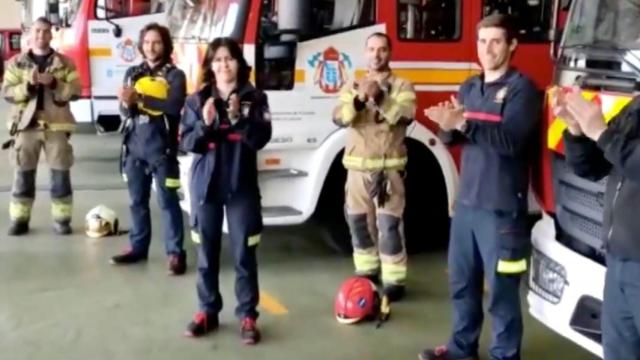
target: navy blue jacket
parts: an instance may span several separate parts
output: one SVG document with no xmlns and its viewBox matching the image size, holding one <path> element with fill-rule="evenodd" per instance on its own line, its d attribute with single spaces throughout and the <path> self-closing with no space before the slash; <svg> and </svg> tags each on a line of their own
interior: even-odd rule
<svg viewBox="0 0 640 360">
<path fill-rule="evenodd" d="M 591 180 L 596 181 L 608 176 L 604 201 L 603 235 L 605 246 L 608 252 L 618 258 L 636 261 L 640 261 L 640 223 L 637 213 L 640 202 L 640 96 L 636 98 L 611 120 L 606 130 L 596 142 L 584 136 L 573 136 L 566 130 L 564 134 L 565 153 L 567 162 L 577 175 Z"/>
<path fill-rule="evenodd" d="M 235 125 L 231 125 L 227 115 L 225 102 L 208 86 L 187 98 L 181 124 L 181 149 L 193 153 L 190 183 L 192 214 L 194 218 L 198 206 L 220 194 L 211 194 L 211 189 L 221 185 L 231 194 L 238 192 L 248 192 L 259 196 L 257 165 L 257 152 L 270 141 L 272 132 L 267 95 L 256 89 L 249 83 L 237 90 L 241 105 L 241 116 Z M 215 98 L 217 116 L 212 125 L 207 126 L 203 120 L 202 108 L 210 96 Z M 225 156 L 220 156 L 218 152 L 223 152 Z"/>
<path fill-rule="evenodd" d="M 463 144 L 459 192 L 457 201 L 468 206 L 512 212 L 525 211 L 529 205 L 527 197 L 529 183 L 531 156 L 538 140 L 541 105 L 541 96 L 532 81 L 514 69 L 510 69 L 504 76 L 490 83 L 485 83 L 482 75 L 475 76 L 467 80 L 460 88 L 458 99 L 464 107 L 464 115 L 468 123 L 464 131 L 442 132 L 441 137 L 444 142 L 450 144 L 459 143 Z"/>
<path fill-rule="evenodd" d="M 125 130 L 125 143 L 129 155 L 146 161 L 152 165 L 168 158 L 173 163 L 177 163 L 178 129 L 180 121 L 180 114 L 186 98 L 186 80 L 184 72 L 171 64 L 163 64 L 152 69 L 144 62 L 128 69 L 124 77 L 124 84 L 128 85 L 133 84 L 140 78 L 144 76 L 160 76 L 165 78 L 170 86 L 167 99 L 158 99 L 148 96 L 143 96 L 141 100 L 145 108 L 161 111 L 164 115 L 158 116 L 152 116 L 149 122 L 143 124 L 139 121 L 140 115 L 144 115 L 142 111 L 138 109 L 137 104 L 127 109 L 120 103 L 120 112 L 123 122 L 130 118 L 129 128 Z M 178 174 L 172 174 L 176 179 Z"/>
</svg>

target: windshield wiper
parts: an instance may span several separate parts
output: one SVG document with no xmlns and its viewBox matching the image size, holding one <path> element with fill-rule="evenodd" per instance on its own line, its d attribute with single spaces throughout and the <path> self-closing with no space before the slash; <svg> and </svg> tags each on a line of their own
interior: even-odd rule
<svg viewBox="0 0 640 360">
<path fill-rule="evenodd" d="M 585 48 L 602 49 L 606 50 L 623 51 L 636 50 L 640 50 L 640 39 L 637 41 L 623 43 L 610 40 L 599 40 L 590 42 L 586 42 L 568 45 L 563 46 L 564 49 Z"/>
<path fill-rule="evenodd" d="M 611 50 L 622 51 L 631 50 L 631 48 L 626 48 L 615 42 L 611 41 L 599 40 L 600 41 L 587 42 L 568 45 L 563 45 L 562 48 L 565 49 L 588 48 L 600 49 Z"/>
</svg>

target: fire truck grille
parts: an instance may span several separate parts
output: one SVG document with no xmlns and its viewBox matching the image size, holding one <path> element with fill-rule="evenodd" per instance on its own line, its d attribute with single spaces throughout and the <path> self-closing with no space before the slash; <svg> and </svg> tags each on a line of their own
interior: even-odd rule
<svg viewBox="0 0 640 360">
<path fill-rule="evenodd" d="M 568 211 L 568 215 L 569 220 L 574 228 L 587 235 L 593 238 L 600 239 L 602 238 L 602 228 L 601 224 L 579 214 Z"/>
<path fill-rule="evenodd" d="M 593 249 L 602 249 L 602 218 L 604 201 L 604 190 L 606 179 L 595 182 L 579 177 L 573 173 L 561 156 L 556 156 L 553 163 L 554 191 L 556 203 L 556 220 L 561 234 L 572 238 Z"/>
<path fill-rule="evenodd" d="M 565 183 L 561 183 L 561 191 L 564 197 L 564 200 L 569 203 L 575 203 L 592 210 L 599 211 L 603 210 L 602 203 L 602 197 L 597 195 L 599 194 L 587 190 L 578 188 L 571 184 Z"/>
</svg>

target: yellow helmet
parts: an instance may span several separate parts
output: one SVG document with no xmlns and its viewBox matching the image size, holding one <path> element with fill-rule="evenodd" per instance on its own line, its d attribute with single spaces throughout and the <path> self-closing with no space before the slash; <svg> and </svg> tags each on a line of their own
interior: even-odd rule
<svg viewBox="0 0 640 360">
<path fill-rule="evenodd" d="M 148 96 L 163 100 L 168 97 L 169 89 L 169 85 L 167 81 L 163 77 L 145 76 L 138 79 L 135 83 L 134 88 L 136 92 L 144 96 Z M 138 104 L 139 108 L 145 112 L 151 115 L 162 115 L 162 111 L 154 110 L 145 108 L 142 104 Z"/>
<path fill-rule="evenodd" d="M 94 238 L 98 238 L 110 235 L 115 235 L 118 231 L 118 219 L 115 211 L 103 205 L 98 205 L 88 212 L 85 218 L 85 229 L 87 236 Z"/>
</svg>

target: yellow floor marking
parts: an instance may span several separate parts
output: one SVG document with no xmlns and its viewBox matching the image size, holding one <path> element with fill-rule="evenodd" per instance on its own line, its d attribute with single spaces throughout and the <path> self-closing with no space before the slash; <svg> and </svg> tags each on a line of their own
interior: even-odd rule
<svg viewBox="0 0 640 360">
<path fill-rule="evenodd" d="M 267 312 L 273 315 L 283 315 L 288 313 L 288 309 L 277 299 L 271 295 L 266 292 L 262 291 L 260 293 L 260 301 L 259 306 L 263 308 Z"/>
</svg>

